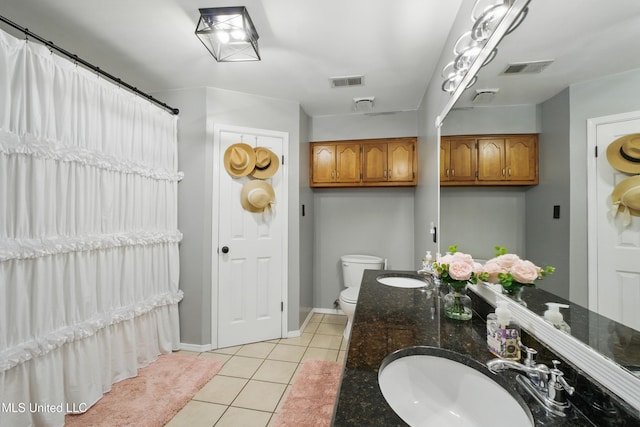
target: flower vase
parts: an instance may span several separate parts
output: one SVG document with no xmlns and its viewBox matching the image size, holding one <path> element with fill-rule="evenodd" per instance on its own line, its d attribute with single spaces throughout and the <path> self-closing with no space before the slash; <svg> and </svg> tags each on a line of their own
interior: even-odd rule
<svg viewBox="0 0 640 427">
<path fill-rule="evenodd" d="M 466 295 L 466 289 L 464 288 L 457 289 L 452 286 L 450 291 L 444 298 L 444 307 L 445 315 L 449 318 L 457 320 L 470 320 L 472 317 L 472 302 L 470 297 Z"/>
<path fill-rule="evenodd" d="M 522 295 L 523 287 L 521 286 L 513 286 L 509 289 L 503 288 L 503 294 L 507 295 L 516 302 L 521 305 L 525 307 L 527 307 L 527 303 L 522 299 Z"/>
</svg>

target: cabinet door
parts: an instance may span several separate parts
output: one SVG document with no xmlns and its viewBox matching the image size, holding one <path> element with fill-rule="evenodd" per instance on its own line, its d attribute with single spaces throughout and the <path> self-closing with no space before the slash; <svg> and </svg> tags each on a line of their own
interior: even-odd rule
<svg viewBox="0 0 640 427">
<path fill-rule="evenodd" d="M 335 182 L 336 149 L 336 145 L 313 145 L 312 168 L 312 177 L 313 183 L 328 183 Z"/>
<path fill-rule="evenodd" d="M 440 180 L 441 182 L 445 181 L 449 181 L 450 163 L 450 140 L 446 139 L 442 139 L 440 146 Z"/>
<path fill-rule="evenodd" d="M 478 139 L 478 181 L 492 181 L 505 180 L 506 178 L 505 161 L 505 139 Z"/>
<path fill-rule="evenodd" d="M 450 139 L 450 167 L 449 180 L 458 181 L 475 181 L 477 168 L 477 157 L 475 139 Z"/>
<path fill-rule="evenodd" d="M 507 138 L 505 147 L 506 169 L 507 180 L 516 181 L 535 181 L 537 174 L 537 141 L 535 137 L 527 136 L 519 137 Z"/>
<path fill-rule="evenodd" d="M 387 181 L 387 143 L 369 143 L 363 145 L 363 182 L 376 182 Z"/>
<path fill-rule="evenodd" d="M 414 166 L 415 144 L 408 142 L 390 142 L 388 145 L 388 170 L 387 177 L 388 181 L 399 182 L 410 182 L 414 180 Z"/>
<path fill-rule="evenodd" d="M 360 144 L 353 144 L 336 144 L 336 182 L 345 183 L 360 182 L 360 166 L 361 162 L 360 151 Z"/>
</svg>

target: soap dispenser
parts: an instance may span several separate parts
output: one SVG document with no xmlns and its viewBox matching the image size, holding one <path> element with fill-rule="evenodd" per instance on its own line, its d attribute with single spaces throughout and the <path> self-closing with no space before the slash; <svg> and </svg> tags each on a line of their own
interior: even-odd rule
<svg viewBox="0 0 640 427">
<path fill-rule="evenodd" d="M 520 327 L 517 321 L 512 319 L 510 310 L 508 308 L 509 301 L 497 301 L 497 307 L 494 313 L 490 313 L 487 317 L 487 344 L 489 351 L 498 357 L 513 360 L 520 360 Z"/>
<path fill-rule="evenodd" d="M 571 333 L 571 329 L 567 322 L 563 320 L 563 316 L 559 309 L 562 308 L 569 308 L 569 305 L 565 304 L 555 303 L 548 302 L 550 303 L 546 303 L 548 310 L 544 312 L 544 319 L 548 322 L 552 324 L 555 328 L 569 334 Z"/>
<path fill-rule="evenodd" d="M 433 257 L 430 251 L 426 251 L 424 262 L 423 266 L 426 271 L 430 272 L 432 268 L 433 258 Z"/>
</svg>

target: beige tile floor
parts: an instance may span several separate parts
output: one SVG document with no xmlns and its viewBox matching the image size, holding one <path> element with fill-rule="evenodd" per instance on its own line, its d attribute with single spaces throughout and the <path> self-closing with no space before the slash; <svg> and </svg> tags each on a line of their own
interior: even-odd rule
<svg viewBox="0 0 640 427">
<path fill-rule="evenodd" d="M 314 359 L 344 362 L 347 343 L 342 336 L 347 316 L 315 313 L 299 337 L 273 340 L 226 348 L 200 353 L 181 351 L 199 357 L 209 357 L 224 362 L 223 369 L 208 382 L 166 426 L 173 427 L 265 427 L 275 425 L 276 416 L 296 378 L 296 374 L 306 359 Z"/>
</svg>

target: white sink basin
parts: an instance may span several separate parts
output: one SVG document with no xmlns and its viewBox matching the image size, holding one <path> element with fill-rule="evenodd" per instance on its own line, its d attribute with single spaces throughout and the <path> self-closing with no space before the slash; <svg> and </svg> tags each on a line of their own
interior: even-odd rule
<svg viewBox="0 0 640 427">
<path fill-rule="evenodd" d="M 390 406 L 410 426 L 462 426 L 494 427 L 533 426 L 533 419 L 530 412 L 526 409 L 507 391 L 487 376 L 473 368 L 443 357 L 419 354 L 401 357 L 384 366 L 379 373 L 379 384 L 383 395 Z"/>
<path fill-rule="evenodd" d="M 375 279 L 380 283 L 389 286 L 403 288 L 417 288 L 424 287 L 429 285 L 429 283 L 419 279 L 409 277 L 395 276 L 379 276 Z"/>
</svg>

